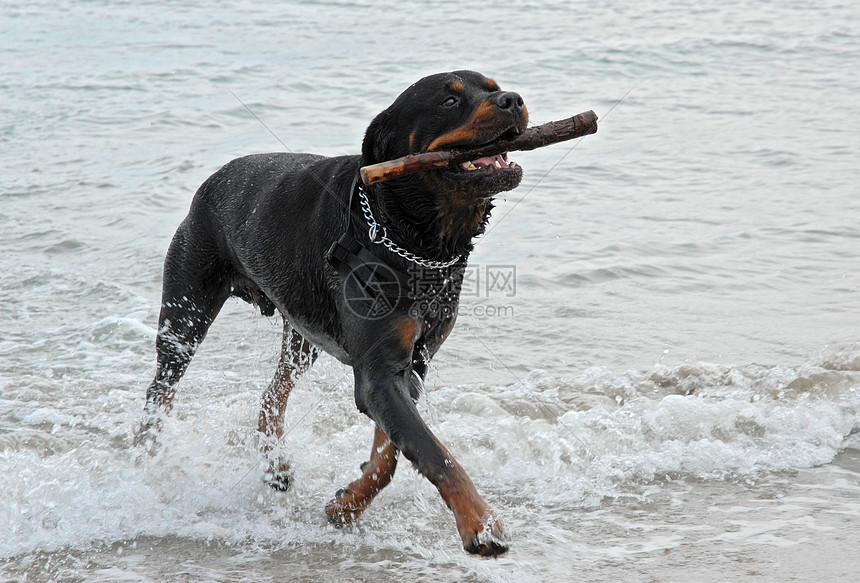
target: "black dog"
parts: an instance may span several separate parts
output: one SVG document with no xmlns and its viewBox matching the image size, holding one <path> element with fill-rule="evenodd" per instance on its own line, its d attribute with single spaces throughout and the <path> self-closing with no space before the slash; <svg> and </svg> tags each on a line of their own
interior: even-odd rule
<svg viewBox="0 0 860 583">
<path fill-rule="evenodd" d="M 266 316 L 278 311 L 284 318 L 284 340 L 276 374 L 264 397 L 258 425 L 271 448 L 282 435 L 285 404 L 296 377 L 312 365 L 320 348 L 353 368 L 357 408 L 377 423 L 370 460 L 362 466 L 363 475 L 338 493 L 325 509 L 331 522 L 340 525 L 355 519 L 394 475 L 398 450 L 436 487 L 453 514 L 466 551 L 491 556 L 507 550 L 501 523 L 476 490 L 470 478 L 420 418 L 414 403 L 430 360 L 453 328 L 462 277 L 474 237 L 483 232 L 490 214 L 492 195 L 517 187 L 523 170 L 501 154 L 451 168 L 419 172 L 365 188 L 358 182 L 358 168 L 413 153 L 485 145 L 524 131 L 529 117 L 519 94 L 501 91 L 495 82 L 471 70 L 424 77 L 401 94 L 366 130 L 361 155 L 327 158 L 319 155 L 278 153 L 247 156 L 228 163 L 200 187 L 169 248 L 164 265 L 162 302 L 157 339 L 157 373 L 147 392 L 145 429 L 157 425 L 159 415 L 171 408 L 175 387 L 225 300 L 233 294 L 256 305 Z M 273 459 L 266 478 L 274 488 L 287 488 L 290 477 L 288 464 Z"/>
</svg>

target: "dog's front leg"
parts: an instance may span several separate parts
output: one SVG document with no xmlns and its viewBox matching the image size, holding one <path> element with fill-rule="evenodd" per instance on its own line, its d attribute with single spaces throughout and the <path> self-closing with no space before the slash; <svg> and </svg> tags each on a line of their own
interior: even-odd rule
<svg viewBox="0 0 860 583">
<path fill-rule="evenodd" d="M 454 514 L 457 526 L 465 551 L 485 556 L 499 555 L 507 551 L 507 537 L 499 519 L 479 494 L 466 472 L 430 430 L 421 418 L 410 395 L 410 384 L 411 368 L 401 372 L 381 375 L 378 367 L 360 367 L 355 370 L 356 386 L 356 401 L 359 409 L 373 419 L 395 446 L 439 491 L 446 504 Z"/>
</svg>

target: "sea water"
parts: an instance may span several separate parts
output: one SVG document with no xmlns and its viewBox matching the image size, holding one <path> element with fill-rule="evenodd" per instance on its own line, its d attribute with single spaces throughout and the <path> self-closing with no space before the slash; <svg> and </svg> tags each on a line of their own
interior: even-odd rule
<svg viewBox="0 0 860 583">
<path fill-rule="evenodd" d="M 0 581 L 856 581 L 860 547 L 860 162 L 860 11 L 851 2 L 521 2 L 58 2 L 9 0 L 0 11 Z M 370 449 L 373 426 L 353 405 L 351 371 L 323 356 L 291 395 L 282 447 L 295 471 L 294 489 L 282 494 L 265 486 L 256 423 L 261 394 L 274 371 L 282 324 L 237 300 L 229 300 L 179 386 L 175 407 L 152 454 L 132 445 L 155 362 L 154 347 L 163 255 L 199 184 L 226 161 L 244 154 L 269 151 L 357 153 L 365 127 L 399 92 L 423 75 L 458 68 L 477 69 L 524 97 L 534 125 L 592 109 L 601 117 L 596 136 L 512 156 L 526 169 L 521 187 L 498 197 L 488 232 L 475 246 L 457 328 L 434 360 L 420 408 L 431 427 L 463 465 L 512 533 L 511 552 L 493 561 L 464 554 L 451 516 L 432 486 L 403 461 L 394 480 L 354 526 L 338 530 L 325 523 L 323 507 L 337 489 L 355 478 Z"/>
</svg>

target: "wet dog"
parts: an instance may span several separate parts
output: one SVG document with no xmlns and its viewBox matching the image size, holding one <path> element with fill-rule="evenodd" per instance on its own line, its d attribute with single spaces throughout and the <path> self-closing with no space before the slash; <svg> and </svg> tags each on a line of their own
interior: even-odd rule
<svg viewBox="0 0 860 583">
<path fill-rule="evenodd" d="M 497 555 L 508 549 L 501 521 L 478 493 L 465 471 L 419 416 L 415 403 L 429 363 L 455 323 L 460 285 L 473 238 L 485 230 L 495 194 L 515 188 L 521 181 L 523 169 L 500 154 L 451 167 L 420 172 L 366 187 L 357 179 L 360 167 L 415 153 L 486 145 L 524 131 L 529 116 L 519 94 L 502 91 L 494 81 L 469 70 L 427 76 L 413 84 L 373 120 L 366 131 L 360 155 L 336 157 L 285 153 L 253 155 L 233 160 L 207 179 L 195 194 L 189 213 L 174 235 L 164 263 L 163 294 L 156 342 L 158 370 L 147 392 L 144 427 L 150 430 L 171 407 L 176 385 L 227 297 L 237 296 L 256 305 L 266 316 L 279 312 L 285 321 L 282 349 L 274 379 L 264 394 L 259 426 L 269 449 L 282 437 L 285 406 L 297 376 L 308 369 L 322 349 L 353 369 L 355 405 L 376 423 L 370 460 L 362 465 L 362 476 L 337 493 L 325 509 L 330 520 L 339 526 L 355 519 L 394 475 L 399 451 L 436 487 L 453 514 L 465 549 L 472 554 Z M 275 488 L 286 489 L 291 478 L 288 463 L 273 458 L 265 478 Z"/>
</svg>

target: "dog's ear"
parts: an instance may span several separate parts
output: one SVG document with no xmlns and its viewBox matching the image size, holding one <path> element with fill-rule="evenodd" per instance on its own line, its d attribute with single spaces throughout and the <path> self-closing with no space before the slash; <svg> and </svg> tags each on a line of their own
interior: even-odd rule
<svg viewBox="0 0 860 583">
<path fill-rule="evenodd" d="M 380 163 L 397 157 L 392 150 L 393 144 L 395 137 L 394 125 L 390 109 L 386 109 L 375 117 L 368 127 L 365 134 L 362 146 L 362 164 L 366 165 Z"/>
</svg>

